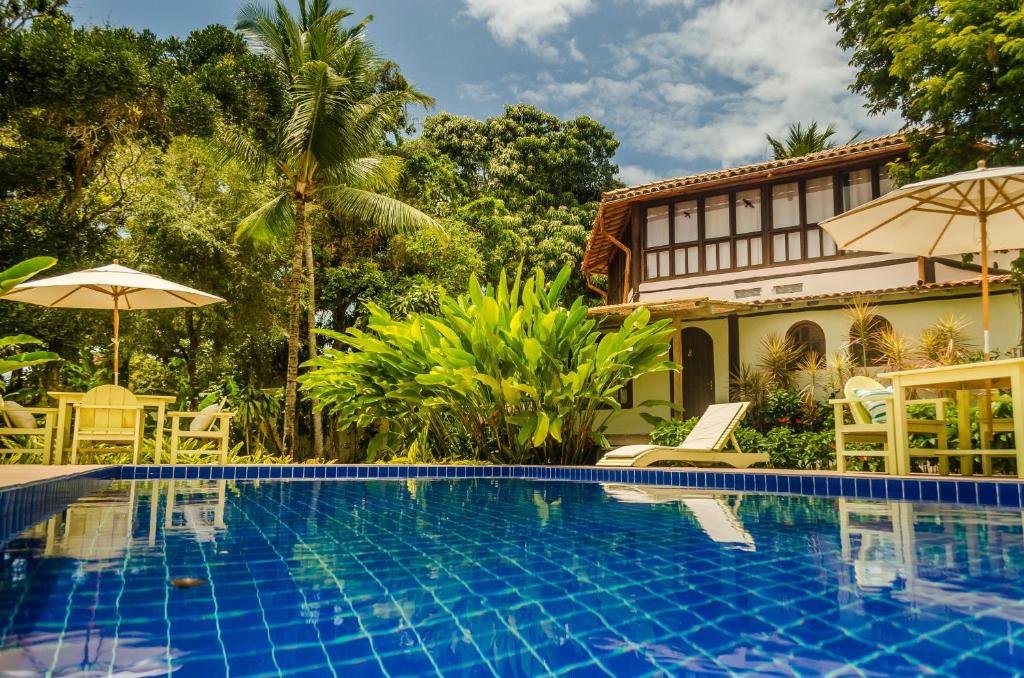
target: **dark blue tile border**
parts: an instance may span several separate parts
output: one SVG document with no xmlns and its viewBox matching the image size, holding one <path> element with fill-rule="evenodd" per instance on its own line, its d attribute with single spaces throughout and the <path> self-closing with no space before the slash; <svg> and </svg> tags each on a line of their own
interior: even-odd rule
<svg viewBox="0 0 1024 678">
<path fill-rule="evenodd" d="M 143 465 L 139 466 L 111 466 L 67 477 L 0 489 L 0 544 L 21 530 L 60 510 L 77 498 L 96 490 L 102 481 L 114 479 L 302 479 L 514 478 L 656 485 L 700 489 L 791 494 L 814 496 L 871 498 L 1021 508 L 1024 500 L 1024 482 L 1013 479 L 982 479 L 947 477 L 840 476 L 833 473 L 817 473 L 649 468 L 638 469 L 624 468 L 519 466 L 363 465 L 330 465 L 168 466 Z"/>
<path fill-rule="evenodd" d="M 1024 483 L 1013 479 L 980 479 L 949 477 L 931 477 L 842 476 L 832 473 L 801 473 L 719 470 L 712 471 L 658 468 L 621 468 L 522 466 L 367 465 L 289 465 L 205 466 L 127 466 L 112 468 L 107 471 L 122 479 L 168 478 L 257 479 L 304 479 L 513 478 L 662 485 L 700 489 L 717 489 L 754 492 L 801 494 L 810 496 L 853 497 L 1011 507 L 1021 508 Z"/>
</svg>

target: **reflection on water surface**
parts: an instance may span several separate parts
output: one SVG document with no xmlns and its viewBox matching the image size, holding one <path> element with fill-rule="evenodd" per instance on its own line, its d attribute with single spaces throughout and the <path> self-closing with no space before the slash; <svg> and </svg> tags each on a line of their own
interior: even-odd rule
<svg viewBox="0 0 1024 678">
<path fill-rule="evenodd" d="M 61 675 L 119 672 L 123 675 L 194 674 L 268 675 L 301 671 L 372 674 L 531 675 L 570 670 L 601 674 L 761 672 L 814 674 L 850 670 L 871 674 L 935 672 L 1000 676 L 1024 669 L 1019 638 L 1024 631 L 1024 526 L 1021 511 L 881 501 L 762 495 L 609 484 L 476 479 L 455 481 L 115 481 L 22 533 L 0 556 L 0 671 Z M 174 588 L 169 581 L 182 576 L 207 580 L 195 588 Z"/>
</svg>

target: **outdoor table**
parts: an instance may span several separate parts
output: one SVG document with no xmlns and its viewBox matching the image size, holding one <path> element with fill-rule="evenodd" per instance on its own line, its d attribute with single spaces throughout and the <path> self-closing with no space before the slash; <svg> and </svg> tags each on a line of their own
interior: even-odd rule
<svg viewBox="0 0 1024 678">
<path fill-rule="evenodd" d="M 58 401 L 57 414 L 56 433 L 52 458 L 54 464 L 61 464 L 63 459 L 63 451 L 68 447 L 71 430 L 71 412 L 73 404 L 81 402 L 86 393 L 76 392 L 50 391 L 48 395 Z M 160 464 L 166 408 L 177 400 L 177 396 L 135 394 L 138 403 L 145 408 L 152 408 L 156 410 L 156 423 L 154 447 L 154 464 Z"/>
<path fill-rule="evenodd" d="M 907 423 L 906 389 L 913 388 L 955 391 L 958 412 L 959 450 L 928 450 L 938 456 L 961 456 L 964 475 L 971 475 L 972 456 L 1015 456 L 1018 478 L 1024 478 L 1024 358 L 1009 359 L 884 373 L 877 375 L 892 381 L 897 474 L 906 475 L 910 473 L 910 452 Z M 1013 412 L 1014 449 L 971 449 L 969 401 L 971 391 L 1010 388 Z"/>
</svg>

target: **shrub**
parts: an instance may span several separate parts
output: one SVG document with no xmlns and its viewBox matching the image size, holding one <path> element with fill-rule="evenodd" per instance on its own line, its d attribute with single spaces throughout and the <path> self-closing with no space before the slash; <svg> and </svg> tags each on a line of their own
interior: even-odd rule
<svg viewBox="0 0 1024 678">
<path fill-rule="evenodd" d="M 750 427 L 741 426 L 736 429 L 735 434 L 742 450 L 749 453 L 766 452 L 770 455 L 769 466 L 773 468 L 804 469 L 821 469 L 834 468 L 835 460 L 834 430 L 830 428 L 814 431 L 797 432 L 785 426 L 776 427 L 763 434 Z M 660 422 L 651 433 L 650 438 L 652 444 L 671 446 L 681 443 L 697 422 L 697 418 L 691 418 L 684 421 L 674 420 Z"/>
<path fill-rule="evenodd" d="M 461 452 L 451 442 L 472 440 L 471 449 L 483 459 L 509 463 L 580 464 L 590 460 L 597 446 L 608 447 L 603 431 L 608 419 L 620 406 L 614 395 L 631 380 L 644 374 L 678 368 L 666 360 L 671 329 L 666 321 L 651 322 L 648 310 L 638 307 L 617 329 L 601 333 L 579 297 L 567 308 L 558 303 L 572 271 L 565 266 L 549 287 L 541 270 L 523 282 L 518 274 L 510 287 L 503 273 L 496 288 L 483 289 L 472 275 L 467 295 L 441 298 L 439 314 L 413 314 L 399 321 L 372 303 L 366 332 L 352 327 L 346 334 L 323 332 L 339 344 L 310 364 L 316 368 L 302 377 L 303 389 L 334 415 L 342 429 L 354 428 L 372 433 L 368 454 L 371 460 L 387 455 L 430 455 L 437 458 L 458 459 Z"/>
</svg>

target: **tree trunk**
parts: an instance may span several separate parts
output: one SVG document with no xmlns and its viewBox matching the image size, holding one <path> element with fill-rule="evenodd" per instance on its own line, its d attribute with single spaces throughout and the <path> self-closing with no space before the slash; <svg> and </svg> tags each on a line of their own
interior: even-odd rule
<svg viewBox="0 0 1024 678">
<path fill-rule="evenodd" d="M 198 388 L 197 367 L 199 349 L 198 342 L 198 332 L 196 327 L 193 308 L 186 311 L 186 330 L 188 338 L 188 343 L 186 364 L 189 386 L 189 394 L 188 401 L 190 409 L 195 409 L 197 405 Z"/>
<path fill-rule="evenodd" d="M 296 432 L 297 382 L 300 338 L 300 296 L 303 283 L 303 261 L 305 230 L 305 205 L 302 197 L 296 197 L 294 201 L 295 217 L 295 225 L 293 237 L 292 268 L 289 280 L 289 297 L 288 352 L 285 391 L 285 405 L 282 442 L 284 454 L 296 456 Z"/>
<path fill-rule="evenodd" d="M 308 340 L 308 351 L 310 360 L 317 358 L 316 317 L 315 266 L 312 243 L 312 228 L 306 227 L 304 235 L 304 245 L 306 264 L 307 310 Z M 324 443 L 321 413 L 317 409 L 317 401 L 313 399 L 311 416 L 312 418 L 314 454 L 315 458 L 323 458 L 324 450 Z"/>
</svg>

